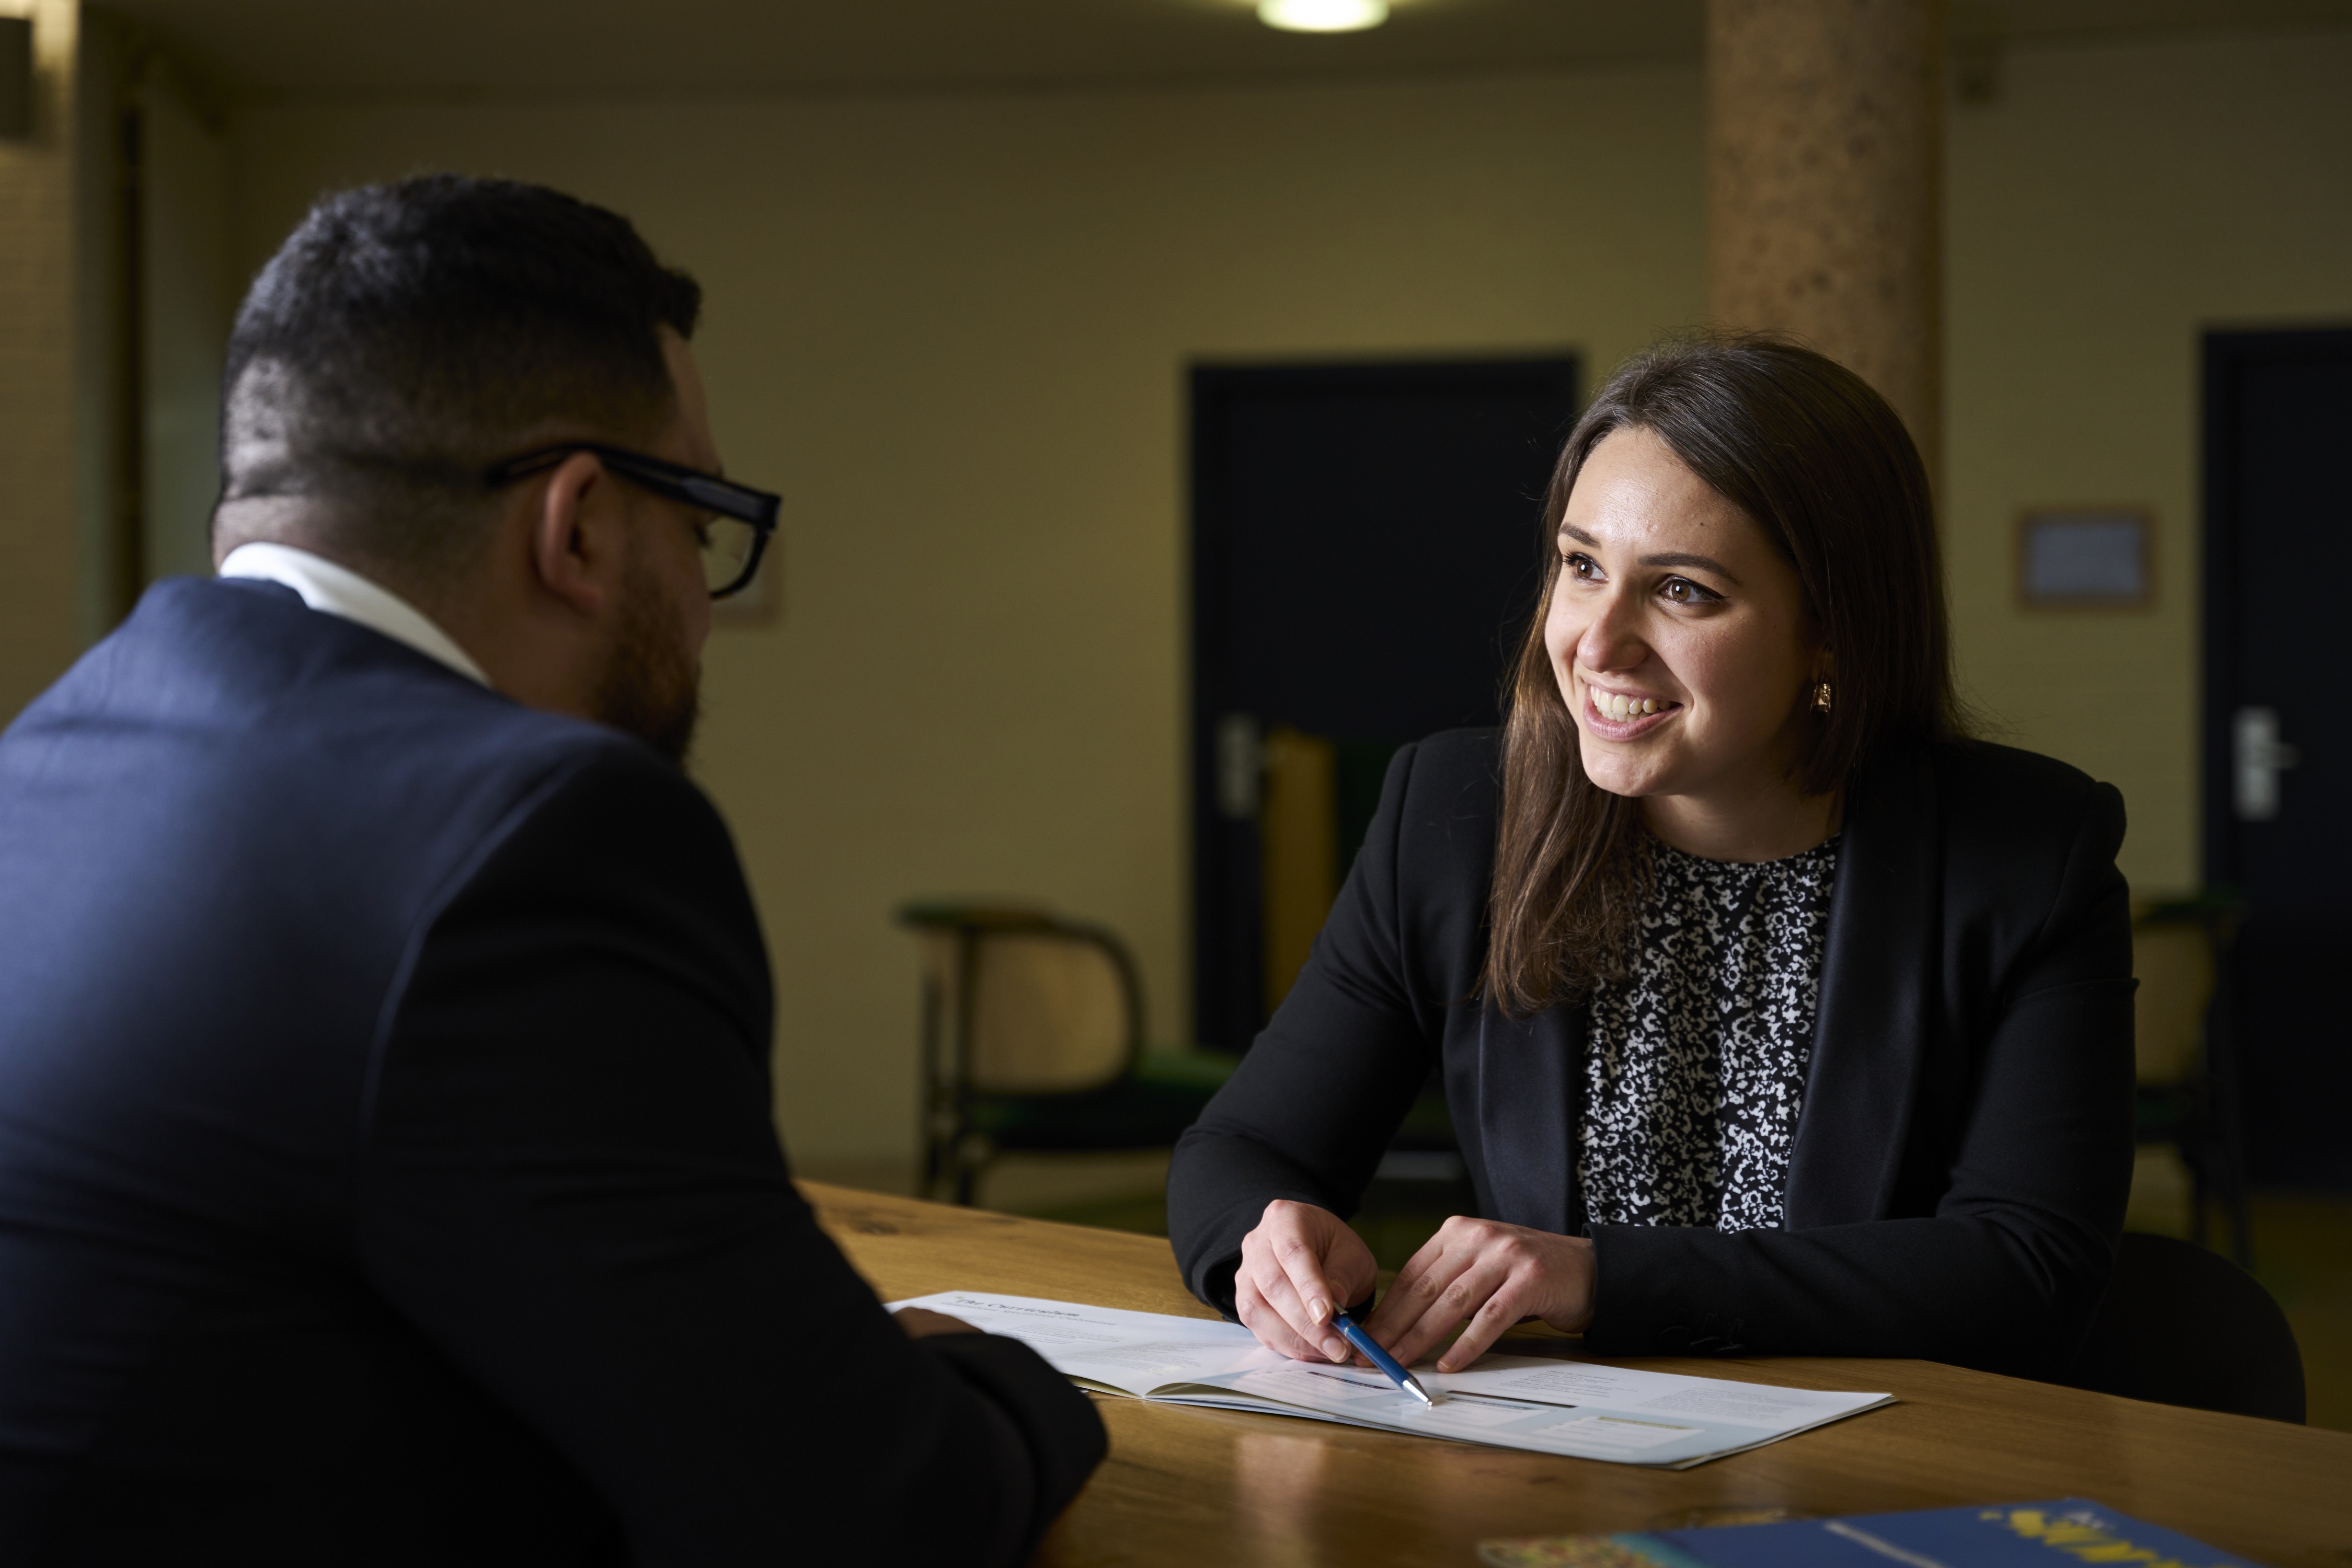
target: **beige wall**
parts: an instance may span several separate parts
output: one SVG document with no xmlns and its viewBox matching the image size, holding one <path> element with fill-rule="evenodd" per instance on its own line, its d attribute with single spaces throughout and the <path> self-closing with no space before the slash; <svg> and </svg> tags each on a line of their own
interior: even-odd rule
<svg viewBox="0 0 2352 1568">
<path fill-rule="evenodd" d="M 711 656 L 702 775 L 736 827 L 768 926 L 780 992 L 779 1098 L 792 1146 L 816 1158 L 898 1152 L 914 1138 L 915 952 L 887 919 L 897 902 L 928 893 L 1034 895 L 1125 932 L 1140 953 L 1158 1034 L 1184 1028 L 1182 366 L 1193 357 L 1580 348 L 1605 363 L 1698 311 L 1701 287 L 1699 117 L 1695 73 L 1664 71 L 1411 87 L 681 106 L 274 110 L 239 117 L 233 145 L 244 259 L 257 262 L 320 186 L 436 165 L 544 179 L 620 208 L 709 289 L 702 350 L 730 470 L 785 492 L 783 612 L 772 627 L 720 632 Z"/>
<path fill-rule="evenodd" d="M 219 387 L 226 334 L 239 287 L 231 281 L 227 149 L 226 139 L 196 109 L 165 61 L 152 58 L 133 92 L 142 120 L 141 244 L 142 553 L 148 578 L 210 571 L 210 516 L 218 495 Z"/>
<path fill-rule="evenodd" d="M 75 112 L 76 6 L 68 0 L 0 6 L 0 14 L 34 16 L 37 74 L 35 134 L 29 141 L 0 140 L 0 722 L 4 722 L 60 674 L 80 645 L 77 597 L 81 528 L 76 395 L 80 327 L 75 277 L 76 212 Z"/>
<path fill-rule="evenodd" d="M 2199 879 L 2200 333 L 2208 327 L 2352 323 L 2352 34 L 2337 32 L 2024 52 L 2006 62 L 1996 102 L 1955 108 L 1948 129 L 1947 517 L 1963 680 L 2013 743 L 2060 756 L 2123 788 L 2132 820 L 2122 863 L 2139 892 L 2188 888 Z M 2146 503 L 2157 513 L 2159 555 L 2155 607 L 2137 612 L 2024 612 L 2015 603 L 2013 549 L 2016 513 L 2025 506 Z M 2311 585 L 2282 585 L 2282 609 L 2301 612 Z"/>
<path fill-rule="evenodd" d="M 861 100 L 270 108 L 238 116 L 231 152 L 241 263 L 255 266 L 321 186 L 437 166 L 543 179 L 621 208 L 710 289 L 703 352 L 730 468 L 786 493 L 784 607 L 772 626 L 722 631 L 713 647 L 701 774 L 737 827 L 776 955 L 780 1113 L 796 1151 L 824 1160 L 898 1153 L 913 1137 L 914 957 L 887 913 L 912 894 L 987 893 L 1036 896 L 1121 928 L 1139 946 L 1162 1038 L 1184 1028 L 1182 366 L 1192 358 L 1577 348 L 1597 370 L 1698 311 L 1702 296 L 1700 99 L 1696 69 L 1663 68 L 1410 86 Z M 1950 131 L 1948 486 L 1961 661 L 1971 690 L 2018 742 L 2057 753 L 2121 784 L 2135 813 L 2126 868 L 2146 888 L 2194 879 L 2194 338 L 2200 322 L 2350 315 L 2351 38 L 2336 36 L 2032 52 L 2011 59 L 2000 102 L 1956 110 Z M 2009 607 L 2008 529 L 2020 505 L 2136 499 L 2157 507 L 2165 550 L 2158 607 L 2134 617 L 2024 617 Z"/>
</svg>

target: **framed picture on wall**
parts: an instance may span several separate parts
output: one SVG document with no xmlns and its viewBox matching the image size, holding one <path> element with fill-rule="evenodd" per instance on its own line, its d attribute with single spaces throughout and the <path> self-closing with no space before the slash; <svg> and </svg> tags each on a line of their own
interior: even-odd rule
<svg viewBox="0 0 2352 1568">
<path fill-rule="evenodd" d="M 2020 513 L 2016 548 L 2017 588 L 2020 603 L 2029 609 L 2140 609 L 2153 604 L 2155 593 L 2154 515 L 2151 508 L 2136 506 L 2032 507 Z"/>
</svg>

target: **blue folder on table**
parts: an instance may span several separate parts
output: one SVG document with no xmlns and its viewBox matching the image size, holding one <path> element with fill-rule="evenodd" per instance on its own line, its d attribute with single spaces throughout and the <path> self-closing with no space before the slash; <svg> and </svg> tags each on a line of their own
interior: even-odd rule
<svg viewBox="0 0 2352 1568">
<path fill-rule="evenodd" d="M 2249 1561 L 2084 1500 L 2065 1500 L 1636 1533 L 1482 1542 L 1481 1561 L 1491 1568 L 2079 1568 L 2087 1563 L 2129 1563 L 2134 1568 L 2258 1568 Z"/>
</svg>

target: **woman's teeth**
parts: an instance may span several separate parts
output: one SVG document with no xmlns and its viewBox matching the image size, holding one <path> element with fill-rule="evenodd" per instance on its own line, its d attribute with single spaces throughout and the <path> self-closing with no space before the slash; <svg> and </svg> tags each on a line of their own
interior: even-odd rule
<svg viewBox="0 0 2352 1568">
<path fill-rule="evenodd" d="M 1637 698 L 1606 693 L 1596 693 L 1593 699 L 1597 709 L 1604 716 L 1619 722 L 1657 712 L 1660 706 L 1655 699 Z"/>
</svg>

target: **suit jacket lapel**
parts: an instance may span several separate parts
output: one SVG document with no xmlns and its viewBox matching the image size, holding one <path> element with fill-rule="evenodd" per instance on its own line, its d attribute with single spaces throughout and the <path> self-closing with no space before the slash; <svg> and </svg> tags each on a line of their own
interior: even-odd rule
<svg viewBox="0 0 2352 1568">
<path fill-rule="evenodd" d="M 1576 1194 L 1576 1151 L 1580 1120 L 1582 1050 L 1586 1014 L 1582 1008 L 1560 1007 L 1516 1021 L 1489 1008 L 1482 1011 L 1479 1029 L 1478 1117 L 1481 1158 L 1494 1218 L 1562 1235 L 1581 1229 L 1581 1204 Z"/>
<path fill-rule="evenodd" d="M 1934 773 L 1924 753 L 1894 757 L 1866 770 L 1851 792 L 1836 871 L 1805 1093 L 1787 1178 L 1784 1225 L 1792 1229 L 1882 1218 L 1893 1190 L 1928 1034 L 1930 986 L 1940 939 L 1940 852 Z"/>
</svg>

